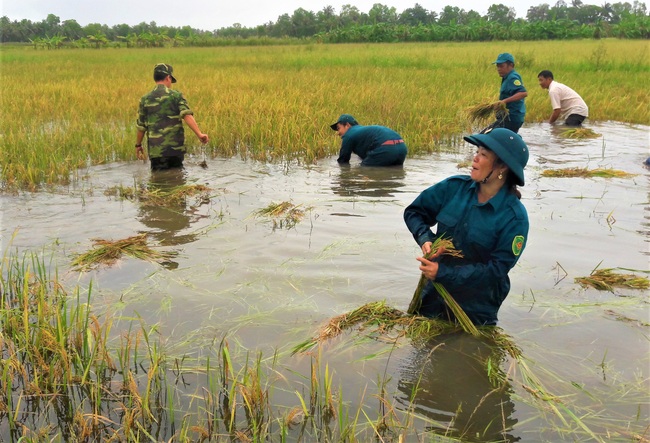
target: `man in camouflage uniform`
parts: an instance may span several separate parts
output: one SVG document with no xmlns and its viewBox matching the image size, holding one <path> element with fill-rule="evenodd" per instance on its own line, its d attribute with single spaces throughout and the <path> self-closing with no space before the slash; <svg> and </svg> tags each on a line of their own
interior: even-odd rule
<svg viewBox="0 0 650 443">
<path fill-rule="evenodd" d="M 161 63 L 154 66 L 154 79 L 156 86 L 153 90 L 141 98 L 138 113 L 137 125 L 136 154 L 139 159 L 145 159 L 142 143 L 145 133 L 147 134 L 148 146 L 148 153 L 152 170 L 160 170 L 182 167 L 185 153 L 183 120 L 204 145 L 209 139 L 207 134 L 201 132 L 194 118 L 193 113 L 181 92 L 171 89 L 172 83 L 176 83 L 176 79 L 173 75 L 173 69 L 171 65 Z"/>
</svg>

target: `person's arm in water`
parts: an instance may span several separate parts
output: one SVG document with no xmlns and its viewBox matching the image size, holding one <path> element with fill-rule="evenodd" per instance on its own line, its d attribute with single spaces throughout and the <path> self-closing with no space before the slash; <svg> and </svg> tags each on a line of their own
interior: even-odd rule
<svg viewBox="0 0 650 443">
<path fill-rule="evenodd" d="M 340 164 L 349 164 L 353 150 L 353 143 L 350 137 L 343 137 L 341 147 L 339 152 L 339 156 L 336 161 Z"/>
<path fill-rule="evenodd" d="M 198 126 L 198 125 L 192 114 L 188 114 L 183 117 L 185 122 L 188 126 L 196 135 L 203 144 L 207 143 L 209 140 L 208 134 L 202 133 Z"/>
<path fill-rule="evenodd" d="M 553 124 L 559 117 L 561 113 L 561 109 L 559 108 L 555 109 L 554 108 L 553 112 L 550 117 L 549 122 L 551 124 Z"/>
</svg>

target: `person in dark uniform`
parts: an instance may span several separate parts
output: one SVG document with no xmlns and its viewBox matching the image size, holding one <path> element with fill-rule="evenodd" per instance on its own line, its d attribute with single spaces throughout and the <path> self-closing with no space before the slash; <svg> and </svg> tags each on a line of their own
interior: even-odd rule
<svg viewBox="0 0 650 443">
<path fill-rule="evenodd" d="M 496 128 L 486 133 L 463 137 L 468 142 L 477 146 L 470 175 L 458 175 L 450 177 L 424 190 L 404 211 L 404 221 L 424 255 L 430 254 L 433 242 L 438 236 L 448 238 L 465 257 L 461 258 L 444 255 L 440 249 L 429 260 L 419 256 L 420 269 L 428 281 L 422 292 L 420 315 L 452 321 L 456 320 L 432 282 L 438 282 L 451 294 L 475 325 L 496 325 L 498 310 L 511 289 L 508 273 L 515 265 L 525 247 L 529 228 L 527 212 L 520 200 L 521 195 L 516 186 L 524 186 L 524 169 L 529 157 L 528 148 L 520 136 L 505 128 Z M 437 225 L 436 235 L 430 228 Z"/>
<path fill-rule="evenodd" d="M 502 78 L 499 96 L 499 104 L 505 104 L 508 112 L 506 113 L 497 111 L 496 120 L 487 128 L 506 128 L 517 133 L 521 126 L 523 125 L 526 111 L 524 100 L 527 96 L 527 92 L 523 84 L 521 77 L 514 69 L 515 64 L 515 60 L 513 55 L 509 53 L 501 53 L 493 63 L 496 64 L 498 74 Z"/>
<path fill-rule="evenodd" d="M 407 147 L 400 134 L 384 126 L 374 125 L 367 126 L 359 125 L 357 121 L 352 115 L 342 114 L 336 122 L 329 126 L 343 139 L 337 162 L 341 164 L 349 164 L 353 152 L 362 159 L 361 166 L 398 166 L 403 165 L 407 154 Z"/>
</svg>

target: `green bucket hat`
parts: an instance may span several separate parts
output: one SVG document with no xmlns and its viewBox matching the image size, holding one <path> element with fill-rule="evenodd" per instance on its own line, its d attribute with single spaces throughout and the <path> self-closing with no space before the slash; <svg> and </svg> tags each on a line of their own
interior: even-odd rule
<svg viewBox="0 0 650 443">
<path fill-rule="evenodd" d="M 518 185 L 524 186 L 524 170 L 529 158 L 529 151 L 523 139 L 516 133 L 508 129 L 502 128 L 495 128 L 488 132 L 465 136 L 464 140 L 471 144 L 484 147 L 494 152 L 508 167 L 518 179 Z"/>
<path fill-rule="evenodd" d="M 173 69 L 171 65 L 163 63 L 160 63 L 155 65 L 154 70 L 154 76 L 156 73 L 160 73 L 171 76 L 172 82 L 172 83 L 176 83 L 176 79 L 173 75 Z"/>
<path fill-rule="evenodd" d="M 330 125 L 331 129 L 336 130 L 337 130 L 337 124 L 340 123 L 348 123 L 352 125 L 353 126 L 359 124 L 356 120 L 352 115 L 348 114 L 341 114 L 339 118 L 334 124 Z"/>
</svg>

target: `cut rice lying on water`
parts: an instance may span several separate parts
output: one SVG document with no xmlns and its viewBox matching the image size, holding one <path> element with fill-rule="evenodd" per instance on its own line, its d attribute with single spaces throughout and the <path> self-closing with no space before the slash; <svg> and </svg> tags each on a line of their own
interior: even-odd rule
<svg viewBox="0 0 650 443">
<path fill-rule="evenodd" d="M 78 255 L 73 259 L 72 264 L 73 269 L 77 271 L 84 272 L 92 269 L 102 264 L 110 266 L 116 262 L 124 255 L 143 260 L 161 263 L 177 255 L 175 252 L 157 251 L 148 246 L 147 241 L 147 235 L 146 233 L 114 241 L 99 239 L 93 239 L 94 246 L 92 250 Z"/>
<path fill-rule="evenodd" d="M 601 134 L 597 133 L 591 129 L 587 128 L 581 128 L 572 128 L 564 130 L 560 135 L 567 138 L 578 139 L 593 138 L 597 138 L 601 136 Z"/>
<path fill-rule="evenodd" d="M 598 168 L 590 170 L 586 168 L 565 168 L 563 169 L 549 169 L 542 171 L 542 176 L 547 177 L 569 178 L 578 177 L 594 177 L 615 178 L 613 177 L 624 178 L 634 176 L 635 174 L 628 173 L 624 171 L 604 168 Z"/>
<path fill-rule="evenodd" d="M 575 278 L 575 282 L 584 287 L 592 287 L 599 290 L 613 291 L 613 287 L 619 287 L 635 289 L 648 289 L 650 286 L 650 281 L 645 277 L 641 277 L 634 274 L 623 274 L 614 272 L 614 268 L 596 270 L 586 277 L 581 277 Z"/>
</svg>

